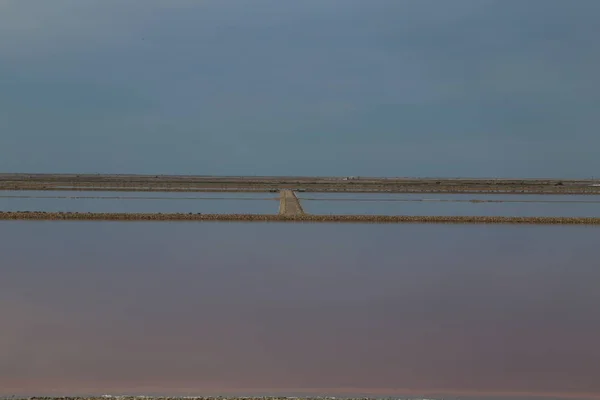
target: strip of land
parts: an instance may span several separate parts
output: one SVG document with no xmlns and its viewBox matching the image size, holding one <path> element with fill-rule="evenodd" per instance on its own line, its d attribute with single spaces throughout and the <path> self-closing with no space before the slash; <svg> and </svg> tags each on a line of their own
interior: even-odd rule
<svg viewBox="0 0 600 400">
<path fill-rule="evenodd" d="M 295 193 L 291 190 L 282 190 L 280 194 L 280 205 L 279 214 L 281 215 L 290 216 L 305 215 L 304 211 Z"/>
<path fill-rule="evenodd" d="M 406 390 L 403 396 L 393 396 L 387 391 L 383 391 L 387 396 L 368 396 L 366 395 L 358 397 L 340 396 L 321 396 L 315 397 L 304 395 L 291 397 L 285 396 L 258 396 L 254 395 L 248 396 L 200 396 L 170 397 L 140 395 L 136 396 L 130 395 L 116 395 L 88 396 L 48 397 L 35 396 L 37 397 L 0 397 L 0 399 L 11 400 L 105 400 L 109 399 L 120 400 L 375 400 L 388 399 L 425 400 L 433 398 L 437 399 L 448 397 L 437 393 L 440 391 L 428 391 Z M 592 400 L 596 400 L 600 399 L 600 395 L 591 393 L 547 393 L 525 392 L 493 392 L 459 391 L 449 391 L 451 398 L 466 396 L 471 397 L 478 396 L 482 397 L 509 398 L 536 398 L 543 399 L 550 398 L 555 399 Z M 431 392 L 427 397 L 423 397 L 425 393 Z M 372 391 L 370 392 L 379 392 L 379 390 Z M 301 390 L 302 393 L 308 390 Z"/>
<path fill-rule="evenodd" d="M 166 213 L 90 213 L 68 212 L 24 212 L 0 212 L 0 220 L 37 220 L 68 221 L 178 221 L 215 222 L 219 221 L 238 222 L 270 222 L 307 223 L 421 223 L 474 224 L 528 224 L 551 225 L 600 225 L 600 218 L 596 217 L 512 217 L 490 216 L 415 216 L 363 215 L 322 215 L 300 214 L 293 215 L 271 214 L 220 214 Z"/>
<path fill-rule="evenodd" d="M 285 189 L 303 192 L 323 192 L 372 193 L 378 192 L 399 193 L 490 193 L 523 194 L 600 194 L 600 180 L 587 179 L 573 180 L 547 179 L 481 179 L 459 178 L 414 178 L 400 177 L 394 178 L 360 177 L 296 177 L 274 176 L 270 177 L 240 176 L 210 176 L 97 174 L 18 174 L 0 174 L 0 190 L 62 190 L 113 191 L 195 192 L 278 192 Z"/>
</svg>

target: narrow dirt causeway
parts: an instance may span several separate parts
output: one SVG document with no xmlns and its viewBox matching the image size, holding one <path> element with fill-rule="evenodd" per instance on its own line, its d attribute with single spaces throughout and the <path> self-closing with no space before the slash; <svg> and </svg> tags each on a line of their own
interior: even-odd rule
<svg viewBox="0 0 600 400">
<path fill-rule="evenodd" d="M 295 193 L 291 190 L 280 190 L 280 202 L 279 215 L 292 216 L 305 215 L 304 211 Z"/>
</svg>

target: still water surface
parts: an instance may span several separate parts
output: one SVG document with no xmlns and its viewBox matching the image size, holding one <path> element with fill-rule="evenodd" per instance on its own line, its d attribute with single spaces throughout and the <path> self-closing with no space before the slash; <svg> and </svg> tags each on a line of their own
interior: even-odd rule
<svg viewBox="0 0 600 400">
<path fill-rule="evenodd" d="M 278 213 L 279 201 L 278 194 L 268 193 L 214 193 L 148 192 L 55 191 L 0 191 L 0 211 L 35 211 L 58 212 L 95 212 L 168 213 L 209 213 L 222 214 L 237 213 L 270 214 Z"/>
<path fill-rule="evenodd" d="M 600 217 L 600 196 L 586 195 L 488 195 L 466 194 L 395 194 L 297 193 L 305 211 L 312 214 L 387 215 L 433 215 L 532 216 L 596 217 Z M 279 211 L 278 193 L 239 193 L 117 192 L 54 191 L 0 191 L 0 211 L 98 212 L 229 213 L 274 214 Z"/>
<path fill-rule="evenodd" d="M 477 392 L 509 399 L 509 392 L 545 393 L 546 398 L 577 392 L 600 395 L 599 228 L 566 226 L 388 225 L 271 224 L 211 223 L 19 222 L 0 221 L 0 395 L 62 393 L 148 393 L 193 394 L 214 392 L 340 393 L 341 388 L 354 388 L 351 393 L 391 394 Z"/>
<path fill-rule="evenodd" d="M 600 217 L 600 196 L 590 195 L 537 195 L 455 194 L 372 194 L 358 193 L 354 194 L 336 193 L 301 193 L 298 197 L 302 199 L 303 208 L 306 212 L 314 214 L 343 214 L 358 215 L 362 214 L 405 215 L 466 216 L 553 216 L 576 217 Z"/>
</svg>

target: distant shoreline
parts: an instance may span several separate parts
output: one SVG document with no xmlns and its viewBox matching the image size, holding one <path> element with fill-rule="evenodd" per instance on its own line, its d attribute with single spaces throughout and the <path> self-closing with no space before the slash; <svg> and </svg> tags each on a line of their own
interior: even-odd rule
<svg viewBox="0 0 600 400">
<path fill-rule="evenodd" d="M 436 193 L 525 194 L 593 194 L 600 195 L 600 181 L 592 179 L 573 179 L 569 180 L 528 178 L 524 179 L 504 178 L 415 178 L 404 177 L 394 178 L 370 177 L 297 177 L 275 176 L 267 177 L 245 176 L 214 176 L 87 174 L 41 174 L 5 173 L 0 175 L 0 190 L 121 191 L 176 192 L 277 192 L 284 189 L 306 192 L 381 193 Z"/>
</svg>

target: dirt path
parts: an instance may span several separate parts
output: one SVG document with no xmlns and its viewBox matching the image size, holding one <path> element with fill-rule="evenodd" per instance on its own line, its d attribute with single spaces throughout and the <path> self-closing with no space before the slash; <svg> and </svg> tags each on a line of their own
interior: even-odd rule
<svg viewBox="0 0 600 400">
<path fill-rule="evenodd" d="M 292 216 L 305 215 L 304 211 L 298 199 L 295 194 L 292 190 L 280 190 L 280 202 L 279 215 Z"/>
<path fill-rule="evenodd" d="M 489 216 L 400 216 L 378 215 L 325 215 L 303 214 L 292 215 L 260 214 L 199 214 L 169 213 L 165 214 L 155 213 L 81 213 L 31 212 L 0 212 L 0 220 L 12 220 L 85 221 L 202 221 L 277 222 L 354 223 L 430 223 L 443 224 L 447 223 L 456 224 L 528 224 L 551 225 L 600 225 L 600 218 L 590 217 L 511 217 Z"/>
</svg>

